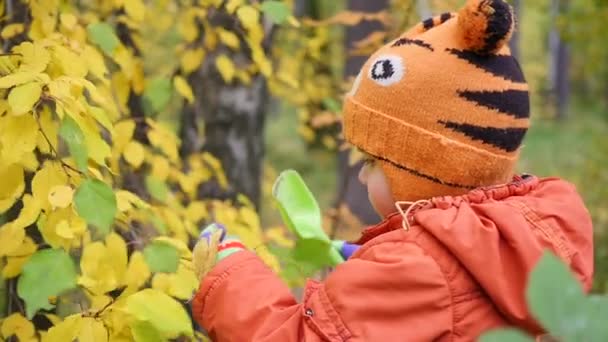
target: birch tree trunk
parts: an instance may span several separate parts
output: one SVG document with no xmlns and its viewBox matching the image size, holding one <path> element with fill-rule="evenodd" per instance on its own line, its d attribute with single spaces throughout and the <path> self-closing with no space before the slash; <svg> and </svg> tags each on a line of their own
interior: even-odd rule
<svg viewBox="0 0 608 342">
<path fill-rule="evenodd" d="M 198 196 L 202 198 L 233 199 L 239 194 L 247 196 L 257 208 L 259 208 L 264 151 L 264 133 L 265 115 L 269 101 L 266 80 L 262 75 L 256 75 L 248 85 L 236 82 L 226 84 L 215 67 L 215 54 L 207 56 L 202 66 L 188 77 L 197 101 L 182 112 L 180 134 L 182 144 L 180 153 L 184 156 L 201 151 L 208 152 L 220 160 L 228 180 L 229 189 L 223 189 L 218 182 L 205 182 L 198 190 Z M 234 52 L 224 50 L 219 52 L 227 54 L 237 67 L 247 64 L 250 59 L 247 49 Z M 211 19 L 215 26 L 232 25 L 233 20 L 222 13 Z M 265 43 L 266 52 L 270 38 Z M 267 37 L 272 35 L 268 32 Z"/>
</svg>

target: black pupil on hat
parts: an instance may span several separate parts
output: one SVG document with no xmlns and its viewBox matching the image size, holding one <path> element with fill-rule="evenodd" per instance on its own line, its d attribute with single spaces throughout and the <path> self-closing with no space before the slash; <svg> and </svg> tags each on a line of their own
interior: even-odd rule
<svg viewBox="0 0 608 342">
<path fill-rule="evenodd" d="M 387 79 L 391 77 L 395 72 L 394 68 L 390 60 L 378 60 L 374 65 L 372 71 L 372 78 L 376 80 L 381 79 Z"/>
</svg>

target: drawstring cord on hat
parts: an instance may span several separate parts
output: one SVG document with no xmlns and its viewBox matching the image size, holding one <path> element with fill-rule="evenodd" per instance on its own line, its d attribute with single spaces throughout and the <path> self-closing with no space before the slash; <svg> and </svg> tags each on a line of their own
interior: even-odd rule
<svg viewBox="0 0 608 342">
<path fill-rule="evenodd" d="M 421 209 L 428 206 L 432 204 L 432 202 L 428 200 L 419 200 L 414 202 L 408 201 L 399 201 L 395 203 L 397 209 L 403 218 L 402 222 L 402 226 L 405 231 L 409 231 L 410 227 L 410 221 L 411 219 L 413 224 L 413 214 L 416 209 Z M 404 211 L 404 207 L 408 208 Z"/>
</svg>

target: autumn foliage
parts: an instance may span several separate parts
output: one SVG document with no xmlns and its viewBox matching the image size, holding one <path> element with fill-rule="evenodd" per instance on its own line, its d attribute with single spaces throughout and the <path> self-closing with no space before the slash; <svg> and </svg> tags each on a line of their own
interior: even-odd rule
<svg viewBox="0 0 608 342">
<path fill-rule="evenodd" d="M 253 74 L 271 75 L 272 63 L 260 45 L 266 34 L 261 17 L 264 9 L 279 19 L 286 6 L 282 3 L 248 5 L 245 1 L 203 1 L 188 4 L 165 0 L 146 5 L 141 1 L 107 1 L 76 3 L 47 0 L 1 2 L 10 23 L 4 26 L 1 35 L 7 49 L 0 58 L 0 203 L 0 249 L 2 280 L 9 293 L 5 309 L 11 315 L 2 322 L 0 333 L 4 339 L 16 334 L 20 341 L 117 341 L 124 340 L 155 341 L 181 337 L 198 340 L 185 305 L 198 285 L 192 270 L 190 247 L 204 225 L 214 219 L 224 223 L 271 266 L 278 269 L 276 258 L 263 248 L 263 235 L 257 214 L 247 199 L 240 195 L 236 201 L 222 201 L 198 196 L 199 185 L 212 180 L 225 188 L 228 183 L 218 160 L 206 152 L 179 155 L 180 139 L 161 114 L 170 111 L 177 112 L 194 101 L 194 93 L 186 78 L 203 63 L 207 54 L 215 50 L 248 48 L 250 59 L 239 67 L 223 53 L 215 54 L 214 65 L 225 82 L 248 82 Z M 156 48 L 142 37 L 148 32 L 160 32 L 171 29 L 177 42 L 167 65 L 158 70 L 147 68 L 147 50 Z M 212 11 L 224 11 L 234 18 L 239 35 L 221 27 L 211 27 L 207 19 Z"/>
</svg>

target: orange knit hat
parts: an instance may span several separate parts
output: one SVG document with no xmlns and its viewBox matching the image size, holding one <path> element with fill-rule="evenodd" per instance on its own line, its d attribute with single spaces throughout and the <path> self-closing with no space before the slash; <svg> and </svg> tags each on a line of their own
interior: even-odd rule
<svg viewBox="0 0 608 342">
<path fill-rule="evenodd" d="M 528 129 L 530 109 L 528 87 L 518 63 L 511 55 L 507 44 L 514 29 L 514 15 L 511 7 L 504 0 L 469 0 L 458 13 L 446 13 L 422 22 L 379 50 L 367 61 L 346 98 L 344 108 L 344 135 L 349 142 L 377 159 L 388 177 L 395 200 L 411 201 L 445 195 L 457 195 L 478 187 L 503 183 L 510 180 L 523 138 Z"/>
</svg>

